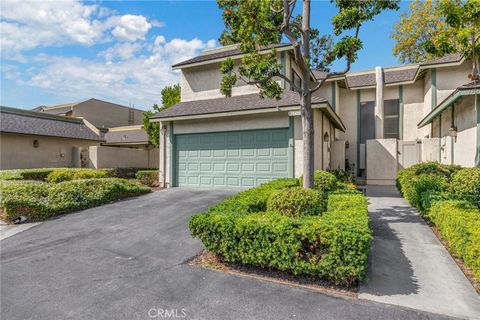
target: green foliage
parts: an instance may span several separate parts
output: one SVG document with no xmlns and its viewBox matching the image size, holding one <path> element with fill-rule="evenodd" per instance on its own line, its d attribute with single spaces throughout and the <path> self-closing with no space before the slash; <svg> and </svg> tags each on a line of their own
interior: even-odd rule
<svg viewBox="0 0 480 320">
<path fill-rule="evenodd" d="M 141 182 L 141 183 L 150 187 L 158 187 L 159 185 L 159 171 L 157 170 L 138 170 L 136 174 L 136 179 Z"/>
<path fill-rule="evenodd" d="M 336 169 L 334 170 L 329 170 L 328 172 L 332 173 L 337 179 L 339 182 L 352 183 L 356 180 L 350 170 Z"/>
<path fill-rule="evenodd" d="M 149 187 L 142 186 L 134 181 L 115 178 L 105 178 L 101 179 L 89 179 L 66 181 L 55 184 L 33 181 L 3 181 L 0 185 L 0 189 L 2 196 L 0 200 L 0 207 L 6 220 L 11 220 L 20 215 L 25 215 L 31 220 L 36 221 L 43 220 L 47 218 L 66 213 L 96 206 L 121 199 L 146 193 L 150 191 Z"/>
<path fill-rule="evenodd" d="M 480 167 L 474 167 L 472 168 L 464 168 L 460 170 L 453 175 L 451 187 L 453 192 L 461 194 L 467 194 L 476 195 L 480 197 Z"/>
<path fill-rule="evenodd" d="M 318 190 L 321 192 L 327 192 L 334 191 L 337 187 L 338 180 L 337 179 L 332 173 L 325 171 L 320 170 L 316 170 L 314 173 L 314 189 Z M 303 176 L 299 177 L 300 185 L 302 185 L 303 180 Z"/>
<path fill-rule="evenodd" d="M 474 49 L 478 57 L 480 50 L 480 41 L 478 41 L 478 32 L 480 25 L 480 0 L 474 0 L 461 1 L 457 0 L 429 0 L 425 1 L 415 0 L 409 5 L 409 12 L 401 15 L 401 19 L 395 26 L 392 37 L 396 42 L 393 52 L 399 59 L 402 63 L 407 62 L 415 63 L 442 56 L 448 53 L 460 52 L 468 57 L 472 57 Z M 477 31 L 477 40 L 475 50 L 472 46 L 471 38 L 476 29 Z"/>
<path fill-rule="evenodd" d="M 299 274 L 315 275 L 334 282 L 349 285 L 364 277 L 371 238 L 371 232 L 368 226 L 368 215 L 366 199 L 361 195 L 330 195 L 328 210 L 323 215 L 296 217 L 283 215 L 277 212 L 267 211 L 267 201 L 272 195 L 285 188 L 298 190 L 298 179 L 280 179 L 240 193 L 221 202 L 207 211 L 193 216 L 189 222 L 189 228 L 193 236 L 199 238 L 208 250 L 223 257 L 226 261 L 271 268 Z M 318 193 L 312 190 L 303 190 L 309 193 Z M 273 204 L 268 200 L 268 207 Z"/>
<path fill-rule="evenodd" d="M 323 194 L 316 190 L 310 189 L 304 189 L 300 187 L 294 187 L 292 188 L 288 188 L 277 190 L 271 194 L 267 202 L 267 211 L 278 212 L 281 214 L 292 217 L 297 217 L 309 215 L 320 215 L 324 210 L 326 206 Z"/>
<path fill-rule="evenodd" d="M 180 102 L 180 84 L 176 84 L 172 86 L 168 86 L 164 87 L 161 91 L 162 106 L 160 107 L 156 104 L 153 105 L 153 111 L 146 111 L 143 115 L 143 129 L 148 133 L 150 143 L 155 146 L 159 148 L 159 142 L 160 128 L 158 122 L 150 122 L 150 119 L 155 113 L 160 112 Z"/>
<path fill-rule="evenodd" d="M 448 241 L 448 246 L 452 253 L 463 259 L 466 265 L 472 269 L 477 279 L 480 279 L 480 212 L 478 208 L 465 201 L 439 201 L 432 206 L 429 212 L 428 216 L 440 230 L 442 237 Z"/>
<path fill-rule="evenodd" d="M 58 168 L 50 172 L 46 178 L 46 181 L 53 183 L 58 183 L 64 181 L 76 180 L 81 179 L 91 179 L 106 178 L 111 176 L 111 170 L 107 169 L 95 169 L 73 168 Z"/>
<path fill-rule="evenodd" d="M 33 169 L 26 169 L 4 170 L 0 170 L 0 180 L 33 180 L 44 181 L 49 174 L 55 169 L 53 168 L 37 168 Z"/>
</svg>

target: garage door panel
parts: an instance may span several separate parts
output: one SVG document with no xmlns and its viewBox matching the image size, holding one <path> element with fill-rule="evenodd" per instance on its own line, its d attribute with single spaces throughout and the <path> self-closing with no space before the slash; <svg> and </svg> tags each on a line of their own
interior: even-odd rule
<svg viewBox="0 0 480 320">
<path fill-rule="evenodd" d="M 290 164 L 288 146 L 288 129 L 272 129 L 270 130 L 257 130 L 230 132 L 179 135 L 175 136 L 176 152 L 176 169 L 177 185 L 182 186 L 204 186 L 253 187 L 279 177 L 288 177 Z"/>
</svg>

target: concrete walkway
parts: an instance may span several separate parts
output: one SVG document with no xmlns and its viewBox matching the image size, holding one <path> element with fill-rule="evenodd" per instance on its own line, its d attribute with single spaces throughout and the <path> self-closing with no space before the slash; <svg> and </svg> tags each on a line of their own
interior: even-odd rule
<svg viewBox="0 0 480 320">
<path fill-rule="evenodd" d="M 480 298 L 468 280 L 443 246 L 417 212 L 400 195 L 395 187 L 377 186 L 369 186 L 366 193 L 369 198 L 369 209 L 374 235 L 368 273 L 369 281 L 360 287 L 360 298 L 422 310 L 467 319 L 480 319 Z"/>
</svg>

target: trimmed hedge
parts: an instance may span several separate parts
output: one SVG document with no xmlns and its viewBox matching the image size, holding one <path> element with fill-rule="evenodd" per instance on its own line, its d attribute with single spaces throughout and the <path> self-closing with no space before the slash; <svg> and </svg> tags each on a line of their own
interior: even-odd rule
<svg viewBox="0 0 480 320">
<path fill-rule="evenodd" d="M 323 215 L 296 217 L 286 216 L 274 211 L 266 211 L 268 199 L 276 190 L 298 186 L 298 179 L 280 179 L 240 193 L 221 202 L 205 212 L 192 216 L 189 222 L 189 229 L 193 236 L 199 238 L 208 250 L 220 256 L 226 261 L 273 268 L 298 274 L 315 275 L 333 282 L 349 285 L 364 277 L 365 273 L 370 243 L 372 236 L 368 224 L 368 215 L 366 198 L 358 194 L 342 194 L 330 195 L 328 201 L 328 209 Z"/>
<path fill-rule="evenodd" d="M 321 192 L 327 192 L 335 190 L 337 187 L 338 180 L 335 175 L 329 172 L 320 170 L 316 170 L 314 173 L 314 189 L 318 190 Z M 299 185 L 302 186 L 303 184 L 303 177 L 302 175 L 299 179 Z"/>
<path fill-rule="evenodd" d="M 447 239 L 450 250 L 456 255 L 464 260 L 465 264 L 471 268 L 478 279 L 480 279 L 480 213 L 478 209 L 467 201 L 441 201 L 434 203 L 429 212 L 428 216 L 440 230 L 443 238 Z"/>
<path fill-rule="evenodd" d="M 271 194 L 267 202 L 267 211 L 279 212 L 281 214 L 292 217 L 298 217 L 308 215 L 319 215 L 324 211 L 324 207 L 326 207 L 323 194 L 316 190 L 310 189 L 304 189 L 301 187 L 294 187 L 290 188 L 287 188 L 275 191 Z"/>
<path fill-rule="evenodd" d="M 474 167 L 472 168 L 464 168 L 456 172 L 453 176 L 451 186 L 452 192 L 459 194 L 467 195 L 471 195 L 476 198 L 476 201 L 480 201 L 480 167 Z"/>
<path fill-rule="evenodd" d="M 51 172 L 55 170 L 54 168 L 40 168 L 38 169 L 26 169 L 4 170 L 0 170 L 0 180 L 28 180 L 45 181 L 47 177 Z"/>
<path fill-rule="evenodd" d="M 54 170 L 47 176 L 46 181 L 53 183 L 57 183 L 65 181 L 75 180 L 82 179 L 92 179 L 107 178 L 112 176 L 111 170 L 107 169 L 97 169 L 75 168 L 60 168 Z"/>
<path fill-rule="evenodd" d="M 141 182 L 141 183 L 150 187 L 158 187 L 159 185 L 159 171 L 157 170 L 138 170 L 135 176 L 137 180 Z"/>
<path fill-rule="evenodd" d="M 0 191 L 2 194 L 0 201 L 0 206 L 3 218 L 7 220 L 11 220 L 20 215 L 26 216 L 31 220 L 36 221 L 62 214 L 74 211 L 88 208 L 129 197 L 151 192 L 149 188 L 141 185 L 135 181 L 115 178 L 103 178 L 101 179 L 90 179 L 66 181 L 55 184 L 31 181 L 4 181 L 0 183 Z"/>
</svg>

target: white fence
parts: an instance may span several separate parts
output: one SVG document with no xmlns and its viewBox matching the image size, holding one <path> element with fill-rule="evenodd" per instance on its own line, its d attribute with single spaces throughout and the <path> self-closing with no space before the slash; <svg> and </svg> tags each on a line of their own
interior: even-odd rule
<svg viewBox="0 0 480 320">
<path fill-rule="evenodd" d="M 121 148 L 117 147 L 97 146 L 89 147 L 89 166 L 92 168 L 126 168 L 130 167 L 143 168 L 158 168 L 159 164 L 159 152 L 158 148 L 150 149 Z"/>
</svg>

